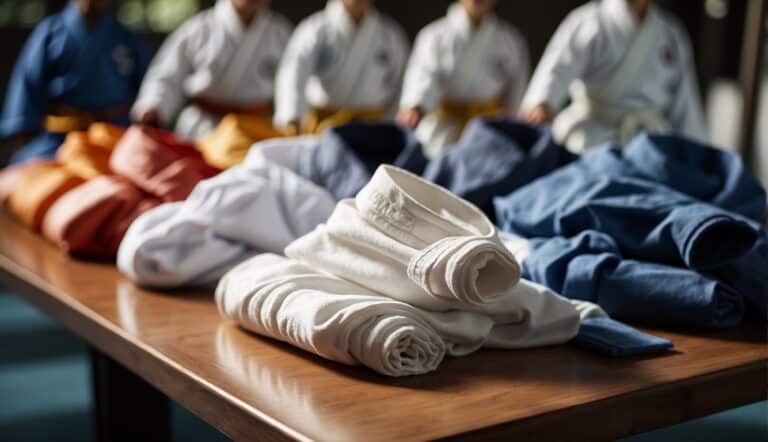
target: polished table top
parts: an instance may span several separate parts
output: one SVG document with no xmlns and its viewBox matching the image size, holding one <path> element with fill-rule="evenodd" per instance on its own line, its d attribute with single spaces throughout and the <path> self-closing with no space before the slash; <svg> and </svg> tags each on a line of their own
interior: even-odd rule
<svg viewBox="0 0 768 442">
<path fill-rule="evenodd" d="M 434 374 L 392 380 L 365 369 L 332 363 L 277 342 L 249 334 L 219 317 L 210 293 L 176 291 L 165 293 L 140 290 L 109 264 L 72 260 L 30 231 L 0 213 L 0 282 L 27 298 L 69 328 L 234 439 L 276 440 L 286 438 L 335 440 L 391 440 L 466 437 L 485 439 L 523 435 L 526 440 L 589 439 L 608 439 L 647 430 L 765 398 L 767 349 L 764 324 L 752 323 L 726 332 L 691 334 L 651 330 L 674 341 L 677 350 L 662 356 L 613 359 L 602 357 L 568 346 L 519 351 L 483 351 L 467 357 L 446 360 Z"/>
</svg>

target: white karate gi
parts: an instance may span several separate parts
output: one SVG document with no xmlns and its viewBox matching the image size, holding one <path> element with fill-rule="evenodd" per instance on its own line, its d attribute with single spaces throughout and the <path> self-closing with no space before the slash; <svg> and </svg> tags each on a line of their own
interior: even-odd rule
<svg viewBox="0 0 768 442">
<path fill-rule="evenodd" d="M 282 16 L 269 10 L 263 11 L 245 28 L 230 0 L 219 0 L 213 8 L 201 12 L 190 19 L 168 37 L 153 60 L 143 82 L 138 98 L 132 109 L 135 118 L 146 109 L 153 108 L 158 109 L 162 124 L 170 125 L 180 110 L 175 126 L 175 131 L 186 138 L 196 139 L 212 130 L 218 123 L 220 116 L 207 112 L 187 101 L 197 97 L 216 103 L 246 107 L 272 103 L 274 95 L 274 82 L 277 66 L 290 36 L 292 25 Z"/>
<path fill-rule="evenodd" d="M 215 284 L 225 272 L 248 257 L 261 252 L 281 252 L 286 245 L 327 219 L 334 206 L 334 201 L 330 194 L 307 180 L 278 165 L 254 159 L 198 184 L 186 201 L 161 205 L 145 213 L 135 220 L 124 237 L 118 252 L 118 268 L 138 284 L 161 287 Z"/>
<path fill-rule="evenodd" d="M 534 74 L 521 108 L 526 110 L 545 102 L 556 112 L 564 105 L 570 92 L 572 104 L 558 114 L 553 125 L 553 131 L 558 141 L 565 143 L 570 149 L 579 152 L 605 142 L 625 143 L 641 130 L 680 133 L 699 140 L 706 140 L 706 133 L 690 44 L 683 28 L 675 19 L 651 3 L 644 19 L 640 23 L 625 0 L 604 0 L 589 3 L 573 11 L 562 23 L 551 40 Z"/>
<path fill-rule="evenodd" d="M 381 166 L 357 197 L 340 202 L 327 224 L 297 240 L 285 249 L 290 259 L 269 255 L 254 257 L 225 274 L 217 288 L 216 300 L 222 315 L 257 333 L 279 339 L 324 357 L 348 364 L 363 364 L 383 374 L 393 376 L 420 374 L 434 370 L 445 355 L 464 356 L 482 347 L 512 349 L 555 344 L 568 341 L 579 331 L 579 311 L 567 300 L 540 285 L 519 279 L 519 267 L 500 241 L 496 230 L 480 210 L 412 174 L 390 166 Z"/>
<path fill-rule="evenodd" d="M 477 28 L 473 28 L 466 10 L 458 3 L 450 7 L 446 16 L 427 25 L 418 35 L 406 71 L 400 103 L 401 108 L 419 107 L 426 113 L 415 132 L 424 145 L 428 157 L 433 158 L 439 156 L 447 145 L 456 141 L 466 121 L 440 117 L 435 112 L 441 103 L 491 104 L 497 100 L 503 107 L 502 116 L 515 116 L 531 71 L 526 41 L 517 30 L 494 14 L 486 17 Z"/>
<path fill-rule="evenodd" d="M 274 122 L 279 127 L 293 121 L 300 121 L 310 108 L 372 110 L 376 109 L 393 110 L 399 93 L 409 47 L 407 36 L 397 23 L 375 10 L 371 10 L 357 27 L 340 0 L 330 0 L 325 9 L 312 15 L 301 22 L 292 36 L 278 70 L 276 85 Z"/>
</svg>

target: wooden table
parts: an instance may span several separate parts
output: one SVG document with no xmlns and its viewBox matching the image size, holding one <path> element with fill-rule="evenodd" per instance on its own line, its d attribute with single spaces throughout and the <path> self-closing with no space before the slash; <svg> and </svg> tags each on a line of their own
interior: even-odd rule
<svg viewBox="0 0 768 442">
<path fill-rule="evenodd" d="M 71 260 L 35 234 L 0 215 L 0 281 L 115 360 L 235 440 L 321 439 L 326 440 L 396 440 L 453 438 L 543 440 L 591 440 L 610 439 L 657 428 L 748 403 L 766 399 L 768 350 L 764 324 L 752 323 L 726 332 L 693 334 L 651 330 L 674 341 L 677 350 L 664 356 L 612 359 L 598 356 L 567 346 L 521 351 L 483 351 L 469 357 L 446 360 L 435 374 L 391 380 L 363 368 L 343 366 L 245 332 L 219 318 L 210 293 L 160 293 L 142 290 L 120 275 L 112 265 Z M 152 406 L 132 410 L 134 422 L 143 422 L 142 413 L 152 415 Z M 131 388 L 122 388 L 123 394 L 130 394 Z"/>
</svg>

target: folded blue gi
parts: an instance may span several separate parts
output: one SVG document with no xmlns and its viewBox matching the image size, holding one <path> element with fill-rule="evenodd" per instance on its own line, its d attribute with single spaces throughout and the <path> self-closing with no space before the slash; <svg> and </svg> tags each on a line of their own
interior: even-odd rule
<svg viewBox="0 0 768 442">
<path fill-rule="evenodd" d="M 739 324 L 744 314 L 743 298 L 728 286 L 692 270 L 647 262 L 623 259 L 618 247 L 610 236 L 597 231 L 585 231 L 571 238 L 558 237 L 534 239 L 530 241 L 531 252 L 522 263 L 524 277 L 549 287 L 565 297 L 593 302 L 601 306 L 610 316 L 623 321 L 639 322 L 651 325 L 694 328 L 721 328 Z"/>
<path fill-rule="evenodd" d="M 422 145 L 411 131 L 393 124 L 383 123 L 352 123 L 327 130 L 321 135 L 319 146 L 299 161 L 299 174 L 327 190 L 338 200 L 353 197 L 371 178 L 373 172 L 380 164 L 391 164 L 417 174 L 421 174 L 428 163 L 422 152 Z"/>
<path fill-rule="evenodd" d="M 548 128 L 527 125 L 504 119 L 490 120 L 477 118 L 471 121 L 456 145 L 447 151 L 445 155 L 429 163 L 423 175 L 427 179 L 450 190 L 457 195 L 475 204 L 491 217 L 495 216 L 492 199 L 495 195 L 506 195 L 537 178 L 573 161 L 577 157 L 555 142 Z"/>
<path fill-rule="evenodd" d="M 546 245 L 540 240 L 533 241 L 533 250 L 524 265 L 529 277 L 569 296 L 595 301 L 616 318 L 662 325 L 698 327 L 721 327 L 738 323 L 743 315 L 745 300 L 748 313 L 768 317 L 768 239 L 762 223 L 766 213 L 766 192 L 746 169 L 737 155 L 677 137 L 642 134 L 634 139 L 624 151 L 607 146 L 593 150 L 575 162 L 535 181 L 514 193 L 494 200 L 499 224 L 506 230 L 527 237 L 555 237 Z M 594 244 L 585 248 L 584 241 Z"/>
</svg>

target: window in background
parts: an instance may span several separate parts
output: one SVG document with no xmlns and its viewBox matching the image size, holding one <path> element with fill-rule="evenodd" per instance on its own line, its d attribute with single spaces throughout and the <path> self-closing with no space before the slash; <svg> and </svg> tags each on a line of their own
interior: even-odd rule
<svg viewBox="0 0 768 442">
<path fill-rule="evenodd" d="M 137 30 L 159 33 L 167 33 L 173 30 L 199 10 L 200 4 L 199 0 L 123 0 L 116 3 L 117 16 L 122 23 Z"/>
<path fill-rule="evenodd" d="M 46 15 L 48 7 L 46 0 L 0 0 L 0 27 L 5 28 L 32 28 Z"/>
</svg>

